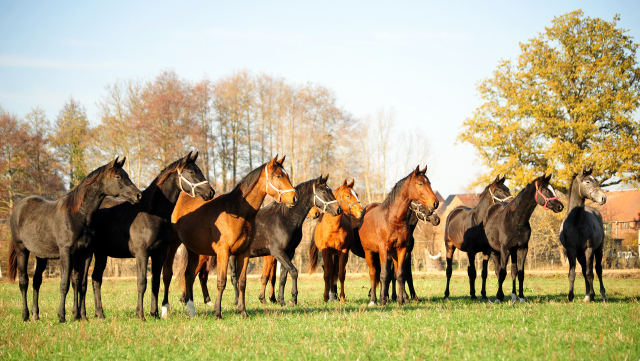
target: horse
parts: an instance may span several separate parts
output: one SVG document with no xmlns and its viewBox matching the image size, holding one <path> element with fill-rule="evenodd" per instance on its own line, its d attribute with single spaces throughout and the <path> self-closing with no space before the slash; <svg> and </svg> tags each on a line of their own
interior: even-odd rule
<svg viewBox="0 0 640 361">
<path fill-rule="evenodd" d="M 322 215 L 314 231 L 310 246 L 309 253 L 310 260 L 309 273 L 314 274 L 318 259 L 318 252 L 322 253 L 324 265 L 324 279 L 325 283 L 324 302 L 333 301 L 336 293 L 332 289 L 337 286 L 336 281 L 340 280 L 341 287 L 340 298 L 341 303 L 345 303 L 344 283 L 346 274 L 346 265 L 348 261 L 349 251 L 354 240 L 354 233 L 351 221 L 351 215 L 357 219 L 361 217 L 363 208 L 353 187 L 355 180 L 348 184 L 345 179 L 343 183 L 333 194 L 339 200 L 343 213 L 336 216 Z"/>
<path fill-rule="evenodd" d="M 607 198 L 596 180 L 592 175 L 592 169 L 587 170 L 583 169 L 580 173 L 575 175 L 569 188 L 567 212 L 560 229 L 560 241 L 566 250 L 570 266 L 569 275 L 569 291 L 568 298 L 571 302 L 574 297 L 573 287 L 574 289 L 576 257 L 581 266 L 586 286 L 586 293 L 584 301 L 593 301 L 595 294 L 593 283 L 593 262 L 595 256 L 595 266 L 600 284 L 600 293 L 603 301 L 607 300 L 602 279 L 602 264 L 604 233 L 602 216 L 599 211 L 592 207 L 585 206 L 585 198 L 601 205 L 605 204 Z"/>
<path fill-rule="evenodd" d="M 172 267 L 176 251 L 180 244 L 184 244 L 187 251 L 187 264 L 185 272 L 185 278 L 187 301 L 187 310 L 190 316 L 195 316 L 195 308 L 193 302 L 193 284 L 200 255 L 216 255 L 217 267 L 217 295 L 214 308 L 217 319 L 222 319 L 221 302 L 227 279 L 227 268 L 230 255 L 235 255 L 237 267 L 241 270 L 239 277 L 239 300 L 237 307 L 243 318 L 247 317 L 245 302 L 246 274 L 249 258 L 250 246 L 256 230 L 255 219 L 262 202 L 267 194 L 275 198 L 278 203 L 284 202 L 287 207 L 294 207 L 298 201 L 298 195 L 291 185 L 288 174 L 283 167 L 284 157 L 278 161 L 277 155 L 272 160 L 251 171 L 232 191 L 207 201 L 182 193 L 178 199 L 171 220 L 174 227 L 174 235 L 169 247 L 163 270 L 163 279 L 165 287 L 162 312 L 165 316 L 169 308 L 168 293 L 173 273 Z"/>
<path fill-rule="evenodd" d="M 378 203 L 371 204 L 366 207 L 358 233 L 362 244 L 368 266 L 371 285 L 370 306 L 376 305 L 376 289 L 379 278 L 382 282 L 383 294 L 387 294 L 386 284 L 387 276 L 387 267 L 376 267 L 374 260 L 374 253 L 379 253 L 380 261 L 388 262 L 387 256 L 390 255 L 397 271 L 396 275 L 399 285 L 398 304 L 408 303 L 409 299 L 404 290 L 405 279 L 402 265 L 406 256 L 409 227 L 405 219 L 411 200 L 415 200 L 424 205 L 432 212 L 438 207 L 438 201 L 433 191 L 429 180 L 426 175 L 427 167 L 420 171 L 419 167 L 397 183 L 382 204 Z M 386 305 L 386 298 L 381 298 L 381 305 Z"/>
<path fill-rule="evenodd" d="M 294 207 L 288 208 L 281 204 L 273 202 L 262 208 L 258 211 L 255 221 L 255 234 L 249 248 L 249 258 L 272 256 L 279 261 L 292 276 L 293 283 L 291 305 L 297 304 L 297 279 L 298 271 L 291 261 L 302 238 L 302 224 L 313 206 L 318 207 L 324 211 L 337 215 L 342 212 L 331 190 L 327 185 L 328 175 L 324 178 L 322 175 L 317 178 L 298 184 L 295 189 L 299 199 Z M 238 288 L 238 277 L 234 263 L 230 261 L 230 270 L 232 283 L 236 292 L 236 303 L 239 295 Z M 202 273 L 207 269 L 203 266 L 200 273 L 203 295 L 208 295 L 206 284 L 206 276 Z M 280 289 L 278 301 L 284 306 L 284 282 Z M 263 282 L 259 296 L 259 300 L 264 303 L 264 289 L 267 282 Z M 202 263 L 205 256 L 201 256 L 200 263 Z"/>
<path fill-rule="evenodd" d="M 206 201 L 212 199 L 215 192 L 196 163 L 198 153 L 189 152 L 187 156 L 172 163 L 163 170 L 142 193 L 142 200 L 136 206 L 113 198 L 106 198 L 94 218 L 94 226 L 96 237 L 94 253 L 96 261 L 92 275 L 96 318 L 104 319 L 101 295 L 102 280 L 108 257 L 117 258 L 135 258 L 137 266 L 138 292 L 138 301 L 136 311 L 137 317 L 144 321 L 143 300 L 147 285 L 147 267 L 149 256 L 152 261 L 152 286 L 151 315 L 158 318 L 158 296 L 160 284 L 160 274 L 167 254 L 167 250 L 173 234 L 171 216 L 181 191 L 194 198 L 199 197 Z"/>
<path fill-rule="evenodd" d="M 492 249 L 492 258 L 496 266 L 496 273 L 499 285 L 496 303 L 502 302 L 504 298 L 502 286 L 507 274 L 506 268 L 509 257 L 511 257 L 511 270 L 513 282 L 512 297 L 514 303 L 518 297 L 521 303 L 525 302 L 523 293 L 524 267 L 531 231 L 529 220 L 536 206 L 539 205 L 556 213 L 561 212 L 564 207 L 562 203 L 558 198 L 553 188 L 549 183 L 552 175 L 539 177 L 530 183 L 509 203 L 496 203 L 489 208 L 484 222 L 486 237 Z M 519 282 L 519 292 L 516 298 L 516 274 Z"/>
<path fill-rule="evenodd" d="M 269 300 L 272 304 L 277 302 L 275 294 L 276 290 L 275 286 L 276 282 L 276 278 L 277 272 L 276 273 L 277 260 L 271 255 L 263 257 L 263 268 L 261 280 L 261 287 L 260 291 L 259 298 L 262 303 L 266 303 L 265 294 L 267 285 L 270 284 L 270 293 Z M 319 209 L 314 205 L 308 213 L 306 217 L 312 220 L 319 218 L 321 213 Z"/>
<path fill-rule="evenodd" d="M 30 196 L 20 201 L 13 210 L 10 219 L 12 238 L 9 248 L 9 268 L 11 280 L 15 280 L 16 272 L 19 277 L 19 284 L 23 300 L 22 318 L 27 322 L 30 314 L 27 305 L 28 276 L 27 269 L 29 254 L 33 253 L 36 257 L 36 267 L 33 279 L 33 307 L 32 311 L 34 320 L 39 320 L 39 291 L 42 281 L 42 275 L 49 259 L 60 259 L 61 275 L 60 292 L 61 296 L 58 314 L 60 324 L 66 321 L 65 300 L 68 293 L 72 267 L 74 271 L 74 318 L 86 320 L 86 311 L 84 307 L 84 298 L 86 294 L 87 280 L 86 276 L 91 259 L 94 231 L 91 226 L 95 214 L 106 196 L 121 197 L 133 204 L 138 203 L 142 196 L 138 188 L 132 183 L 123 167 L 126 158 L 117 158 L 109 163 L 94 170 L 71 191 L 55 201 L 42 196 Z"/>
<path fill-rule="evenodd" d="M 482 281 L 481 300 L 487 300 L 486 291 L 486 282 L 488 274 L 488 262 L 492 251 L 486 238 L 483 222 L 490 206 L 496 203 L 506 202 L 512 197 L 509 189 L 504 185 L 505 177 L 501 178 L 497 176 L 493 182 L 485 188 L 479 197 L 479 203 L 473 208 L 460 206 L 454 209 L 447 217 L 444 240 L 446 249 L 446 274 L 447 280 L 444 299 L 449 298 L 449 286 L 452 273 L 452 258 L 456 249 L 467 253 L 469 262 L 468 271 L 471 299 L 477 299 L 475 292 L 475 281 L 476 277 L 475 256 L 480 251 L 483 255 Z"/>
<path fill-rule="evenodd" d="M 407 213 L 409 229 L 409 237 L 407 241 L 407 252 L 403 266 L 404 270 L 403 271 L 406 275 L 406 280 L 410 293 L 410 299 L 419 302 L 420 300 L 417 296 L 414 288 L 411 265 L 412 263 L 412 254 L 415 244 L 415 240 L 413 234 L 419 221 L 430 223 L 434 226 L 438 226 L 440 223 L 440 219 L 438 215 L 434 213 L 429 214 L 430 212 L 422 205 L 415 201 L 410 202 L 410 211 Z M 392 300 L 397 301 L 396 284 L 396 279 L 391 273 L 392 291 Z M 387 261 L 387 273 L 391 272 L 393 264 Z M 388 282 L 387 284 L 387 290 L 389 287 Z M 405 290 L 403 294 L 407 294 Z"/>
</svg>

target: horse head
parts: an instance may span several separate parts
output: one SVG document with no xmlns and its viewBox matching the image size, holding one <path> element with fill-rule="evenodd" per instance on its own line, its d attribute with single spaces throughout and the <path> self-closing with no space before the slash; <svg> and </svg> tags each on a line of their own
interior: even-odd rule
<svg viewBox="0 0 640 361">
<path fill-rule="evenodd" d="M 332 191 L 327 185 L 327 181 L 329 176 L 327 173 L 327 177 L 323 177 L 322 175 L 314 181 L 313 185 L 314 199 L 313 203 L 314 207 L 319 212 L 328 212 L 334 216 L 340 215 L 342 212 L 341 208 Z M 312 217 L 313 220 L 318 217 Z"/>
<path fill-rule="evenodd" d="M 546 209 L 551 209 L 555 213 L 561 212 L 563 210 L 564 206 L 558 198 L 554 189 L 549 182 L 552 176 L 550 173 L 548 176 L 542 176 L 538 178 L 534 181 L 536 189 L 535 199 L 538 204 L 542 206 Z"/>
<path fill-rule="evenodd" d="M 499 174 L 492 183 L 487 188 L 489 192 L 492 197 L 493 204 L 497 203 L 506 202 L 513 197 L 510 192 L 509 188 L 504 185 L 506 178 L 504 175 L 501 179 Z"/>
<path fill-rule="evenodd" d="M 417 201 L 428 208 L 431 213 L 438 208 L 439 203 L 436 196 L 431 187 L 430 181 L 426 175 L 427 166 L 421 171 L 418 165 L 410 176 L 408 189 L 410 199 Z"/>
<path fill-rule="evenodd" d="M 188 152 L 190 153 L 181 159 L 177 167 L 178 181 L 181 190 L 189 195 L 193 198 L 200 197 L 204 200 L 207 201 L 213 198 L 215 194 L 215 190 L 211 186 L 202 172 L 195 162 L 197 160 L 199 153 Z"/>
<path fill-rule="evenodd" d="M 359 200 L 357 193 L 354 189 L 355 180 L 353 180 L 348 184 L 346 178 L 343 183 L 334 193 L 335 198 L 339 201 L 342 211 L 355 217 L 359 218 L 363 215 L 364 208 Z"/>
<path fill-rule="evenodd" d="M 607 199 L 607 198 L 604 192 L 597 181 L 592 175 L 592 169 L 585 169 L 583 168 L 580 173 L 576 175 L 574 181 L 578 186 L 578 193 L 581 198 L 585 199 L 589 199 L 599 204 L 600 205 L 604 205 Z"/>
<path fill-rule="evenodd" d="M 314 204 L 308 213 L 307 217 L 311 219 L 315 219 L 319 218 L 320 214 L 320 212 L 318 208 Z"/>
<path fill-rule="evenodd" d="M 123 166 L 126 160 L 125 156 L 121 161 L 117 156 L 116 159 L 111 162 L 106 166 L 107 176 L 102 179 L 104 192 L 107 196 L 118 197 L 122 198 L 131 203 L 134 204 L 138 203 L 142 197 L 140 190 L 133 184 Z"/>
<path fill-rule="evenodd" d="M 298 196 L 296 190 L 292 187 L 289 176 L 283 166 L 286 156 L 283 156 L 282 159 L 278 160 L 278 154 L 265 166 L 264 173 L 266 180 L 266 193 L 275 199 L 279 203 L 285 203 L 290 208 L 296 205 L 298 200 Z"/>
</svg>

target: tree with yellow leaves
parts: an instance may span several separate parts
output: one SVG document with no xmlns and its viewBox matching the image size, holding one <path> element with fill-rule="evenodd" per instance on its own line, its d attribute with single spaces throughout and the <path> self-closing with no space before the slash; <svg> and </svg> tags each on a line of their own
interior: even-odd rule
<svg viewBox="0 0 640 361">
<path fill-rule="evenodd" d="M 637 64 L 636 53 L 638 46 L 624 29 L 617 28 L 618 14 L 610 22 L 597 18 L 584 17 L 583 11 L 579 10 L 554 18 L 550 27 L 528 42 L 520 44 L 521 52 L 516 62 L 502 60 L 491 78 L 482 80 L 478 86 L 479 93 L 485 101 L 463 125 L 457 140 L 472 144 L 483 164 L 491 170 L 490 174 L 477 180 L 477 184 L 486 184 L 494 174 L 506 174 L 519 188 L 544 172 L 554 174 L 554 185 L 564 191 L 569 187 L 573 175 L 584 166 L 596 169 L 597 179 L 603 187 L 623 183 L 631 183 L 640 181 L 640 149 L 638 145 L 640 126 L 634 115 L 640 104 L 640 69 Z"/>
</svg>

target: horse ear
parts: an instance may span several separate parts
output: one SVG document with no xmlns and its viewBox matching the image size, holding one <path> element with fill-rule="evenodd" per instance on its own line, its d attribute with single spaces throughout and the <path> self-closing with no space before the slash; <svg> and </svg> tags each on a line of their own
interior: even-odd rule
<svg viewBox="0 0 640 361">
<path fill-rule="evenodd" d="M 424 169 L 419 172 L 425 174 L 426 174 L 427 169 L 427 165 L 426 164 Z"/>
<path fill-rule="evenodd" d="M 353 188 L 355 181 L 355 179 L 352 179 L 351 183 L 348 184 L 348 188 Z"/>
<path fill-rule="evenodd" d="M 327 184 L 328 178 L 329 178 L 329 174 L 327 174 L 324 178 L 324 182 L 322 183 Z"/>
<path fill-rule="evenodd" d="M 190 156 L 189 160 L 193 162 L 195 162 L 197 159 L 199 155 L 199 152 L 197 151 L 191 156 Z M 190 153 L 191 155 L 191 152 Z"/>
<path fill-rule="evenodd" d="M 547 182 L 552 178 L 552 174 L 550 173 L 549 175 L 545 177 L 545 178 Z"/>
<path fill-rule="evenodd" d="M 113 168 L 117 166 L 119 157 L 117 155 L 115 159 L 116 160 L 114 160 L 107 164 L 109 168 Z"/>
<path fill-rule="evenodd" d="M 495 183 L 499 183 L 500 179 L 500 175 L 497 175 L 494 181 L 492 182 Z"/>
<path fill-rule="evenodd" d="M 586 175 L 591 175 L 593 170 L 593 168 L 588 168 L 590 169 L 586 170 Z"/>
<path fill-rule="evenodd" d="M 346 187 L 347 187 L 347 179 L 345 179 L 343 183 L 343 186 Z"/>
<path fill-rule="evenodd" d="M 419 164 L 414 171 L 413 174 L 414 176 L 419 174 L 420 171 L 419 166 Z"/>
<path fill-rule="evenodd" d="M 283 159 L 277 160 L 277 162 L 280 166 L 281 165 L 284 163 L 286 156 L 285 154 L 282 158 Z"/>
</svg>

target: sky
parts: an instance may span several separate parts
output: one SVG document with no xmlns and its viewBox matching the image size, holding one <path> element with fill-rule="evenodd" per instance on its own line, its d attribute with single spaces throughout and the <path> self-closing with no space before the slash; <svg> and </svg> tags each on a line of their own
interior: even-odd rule
<svg viewBox="0 0 640 361">
<path fill-rule="evenodd" d="M 494 1 L 490 2 L 468 1 L 325 1 L 321 2 L 295 1 L 207 1 L 201 2 L 133 1 L 83 2 L 59 1 L 0 1 L 0 107 L 21 117 L 38 105 L 52 121 L 70 96 L 84 104 L 92 124 L 98 123 L 97 102 L 106 94 L 105 86 L 127 78 L 151 79 L 169 68 L 186 80 L 197 81 L 205 77 L 215 80 L 241 69 L 281 76 L 292 82 L 319 84 L 333 90 L 341 106 L 358 119 L 383 108 L 395 110 L 398 132 L 420 130 L 427 135 L 431 156 L 428 173 L 434 189 L 445 195 L 464 192 L 470 182 L 484 171 L 471 145 L 455 143 L 462 124 L 482 102 L 476 90 L 477 82 L 490 76 L 501 59 L 515 59 L 520 52 L 519 44 L 537 36 L 557 16 L 581 8 L 588 17 L 599 17 L 609 21 L 618 13 L 622 16 L 617 26 L 625 29 L 640 44 L 640 1 Z"/>
</svg>

